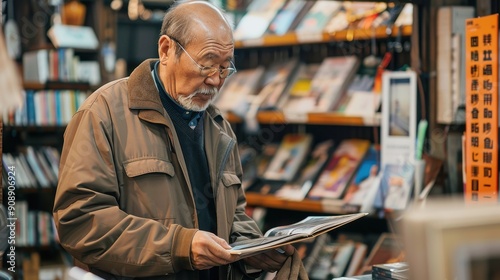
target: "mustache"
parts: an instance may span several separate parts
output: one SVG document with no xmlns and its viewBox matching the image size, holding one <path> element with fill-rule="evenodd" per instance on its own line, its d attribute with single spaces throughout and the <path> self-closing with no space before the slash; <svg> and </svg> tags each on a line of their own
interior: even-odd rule
<svg viewBox="0 0 500 280">
<path fill-rule="evenodd" d="M 218 94 L 218 89 L 214 87 L 209 87 L 211 88 L 205 88 L 199 89 L 192 94 L 194 95 L 198 94 L 209 95 L 213 95 Z"/>
</svg>

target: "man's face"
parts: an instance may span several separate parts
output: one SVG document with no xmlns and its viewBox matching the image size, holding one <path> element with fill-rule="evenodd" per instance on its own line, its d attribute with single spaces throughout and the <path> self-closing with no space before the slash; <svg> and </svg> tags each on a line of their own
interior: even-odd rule
<svg viewBox="0 0 500 280">
<path fill-rule="evenodd" d="M 231 62 L 233 58 L 234 46 L 231 37 L 223 38 L 202 38 L 195 36 L 193 41 L 186 46 L 183 46 L 174 39 L 167 36 L 169 41 L 168 59 L 169 65 L 166 70 L 167 74 L 164 81 L 166 89 L 177 102 L 187 109 L 195 111 L 204 111 L 208 106 L 216 97 L 225 80 L 226 79 L 220 77 L 219 70 L 234 66 Z M 214 74 L 206 77 L 207 67 L 212 67 L 218 70 Z M 175 49 L 181 49 L 180 57 L 177 59 L 175 53 Z"/>
</svg>

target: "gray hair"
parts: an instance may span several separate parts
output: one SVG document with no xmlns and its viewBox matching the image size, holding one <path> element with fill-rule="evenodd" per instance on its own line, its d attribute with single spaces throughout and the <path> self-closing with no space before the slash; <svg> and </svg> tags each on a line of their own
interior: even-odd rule
<svg viewBox="0 0 500 280">
<path fill-rule="evenodd" d="M 193 2 L 188 0 L 180 0 L 174 2 L 165 13 L 160 33 L 160 36 L 166 35 L 177 41 L 180 44 L 185 47 L 193 40 L 193 36 L 190 30 L 191 25 L 193 24 L 193 20 L 182 13 L 177 11 L 177 9 L 182 3 Z M 220 11 L 229 26 L 232 26 L 230 22 L 226 16 L 224 11 L 217 6 L 213 5 L 213 6 Z M 176 56 L 179 57 L 182 52 L 181 48 L 176 47 Z"/>
</svg>

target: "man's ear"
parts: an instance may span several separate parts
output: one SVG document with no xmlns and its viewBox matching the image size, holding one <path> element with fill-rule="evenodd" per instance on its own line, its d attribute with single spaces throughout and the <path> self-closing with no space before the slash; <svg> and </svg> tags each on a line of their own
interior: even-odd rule
<svg viewBox="0 0 500 280">
<path fill-rule="evenodd" d="M 168 36 L 164 35 L 163 35 L 159 38 L 158 43 L 158 51 L 160 63 L 165 64 L 167 63 L 168 57 L 168 53 L 171 48 L 171 40 Z"/>
</svg>

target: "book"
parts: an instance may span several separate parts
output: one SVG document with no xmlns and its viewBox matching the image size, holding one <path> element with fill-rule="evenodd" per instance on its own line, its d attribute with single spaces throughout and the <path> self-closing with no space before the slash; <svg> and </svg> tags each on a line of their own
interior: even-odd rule
<svg viewBox="0 0 500 280">
<path fill-rule="evenodd" d="M 407 262 L 397 262 L 393 263 L 376 264 L 372 266 L 372 277 L 375 279 L 381 279 L 379 278 L 388 279 L 396 279 L 400 280 L 409 279 L 409 266 Z"/>
<path fill-rule="evenodd" d="M 305 15 L 309 10 L 314 3 L 313 1 L 293 0 L 289 0 L 285 5 L 278 13 L 269 26 L 267 32 L 271 34 L 275 34 L 281 36 L 295 29 Z"/>
<path fill-rule="evenodd" d="M 413 24 L 413 4 L 411 3 L 406 3 L 396 19 L 394 23 L 394 25 L 398 27 L 402 26 L 411 25 Z"/>
<path fill-rule="evenodd" d="M 339 277 L 345 275 L 348 265 L 350 261 L 355 250 L 355 243 L 352 241 L 345 241 L 340 244 L 336 254 L 333 258 L 333 262 L 330 268 L 330 274 L 334 277 Z"/>
<path fill-rule="evenodd" d="M 285 114 L 292 114 L 300 110 L 304 107 L 304 102 L 309 103 L 314 102 L 310 100 L 315 98 L 311 94 L 311 83 L 314 76 L 320 67 L 320 63 L 313 63 L 311 64 L 300 64 L 295 80 L 291 81 L 291 86 L 287 92 L 288 96 L 286 101 L 281 108 Z"/>
<path fill-rule="evenodd" d="M 97 37 L 92 27 L 88 26 L 72 26 L 68 25 L 56 24 L 51 27 L 47 32 L 47 35 L 53 44 L 57 48 L 70 48 L 85 49 L 94 50 L 99 47 L 99 42 Z"/>
<path fill-rule="evenodd" d="M 51 183 L 50 179 L 49 179 L 40 165 L 38 160 L 37 157 L 36 152 L 32 146 L 28 146 L 27 148 L 26 146 L 26 158 L 33 172 L 36 177 L 38 182 L 41 187 L 49 187 Z"/>
<path fill-rule="evenodd" d="M 263 176 L 265 180 L 288 181 L 292 180 L 300 167 L 303 163 L 309 151 L 312 141 L 312 135 L 308 134 L 286 134 L 283 139 L 276 154 L 275 154 Z"/>
<path fill-rule="evenodd" d="M 372 144 L 361 162 L 355 174 L 353 179 L 349 185 L 344 196 L 344 200 L 346 203 L 346 207 L 356 210 L 360 209 L 361 206 L 366 203 L 371 189 L 378 187 L 377 180 L 377 175 L 379 170 L 380 156 L 380 149 Z"/>
<path fill-rule="evenodd" d="M 302 66 L 298 71 L 297 77 L 290 89 L 289 93 L 290 97 L 283 107 L 284 114 L 289 116 L 311 112 L 326 112 L 332 110 L 339 101 L 344 91 L 346 91 L 358 69 L 360 60 L 355 56 L 341 56 L 337 57 L 327 57 L 319 65 L 315 64 L 310 64 L 306 66 Z"/>
<path fill-rule="evenodd" d="M 260 84 L 265 71 L 265 67 L 261 66 L 256 68 L 241 70 L 234 74 L 223 86 L 220 91 L 220 94 L 215 101 L 215 105 L 221 110 L 227 112 L 232 112 L 240 116 L 244 116 L 248 111 L 250 104 L 250 100 L 254 98 Z"/>
<path fill-rule="evenodd" d="M 285 183 L 280 189 L 276 191 L 276 196 L 286 199 L 293 200 L 303 200 L 311 188 L 313 186 L 323 167 L 327 161 L 334 145 L 334 143 L 331 139 L 317 144 L 306 160 L 306 164 L 300 170 L 297 178 L 290 182 Z"/>
<path fill-rule="evenodd" d="M 316 1 L 304 17 L 300 22 L 295 30 L 296 33 L 303 34 L 308 34 L 321 33 L 327 24 L 330 20 L 342 7 L 342 2 L 338 1 Z"/>
<path fill-rule="evenodd" d="M 348 12 L 343 9 L 341 9 L 332 17 L 326 25 L 324 29 L 324 32 L 330 33 L 334 33 L 343 30 L 347 29 L 349 26 Z"/>
<path fill-rule="evenodd" d="M 396 20 L 399 16 L 403 9 L 405 4 L 403 3 L 393 3 L 393 5 L 388 5 L 387 9 L 379 14 L 378 16 L 373 22 L 371 27 L 374 28 L 382 26 L 392 26 L 395 22 Z"/>
<path fill-rule="evenodd" d="M 346 277 L 354 276 L 357 272 L 363 263 L 363 262 L 366 257 L 368 249 L 368 247 L 365 243 L 361 242 L 355 242 L 355 249 L 348 266 L 346 271 L 345 274 Z"/>
<path fill-rule="evenodd" d="M 328 57 L 323 60 L 319 68 L 315 74 L 311 82 L 311 90 L 310 95 L 312 98 L 312 104 L 304 104 L 303 106 L 307 109 L 307 105 L 311 106 L 310 111 L 318 111 L 323 112 L 328 111 L 335 107 L 338 102 L 351 83 L 360 65 L 360 61 L 358 57 L 352 55 L 348 56 Z"/>
<path fill-rule="evenodd" d="M 368 140 L 360 139 L 346 139 L 341 142 L 334 152 L 332 156 L 321 173 L 318 179 L 308 195 L 311 198 L 325 198 L 340 199 L 352 178 L 362 159 L 370 147 L 370 143 Z"/>
<path fill-rule="evenodd" d="M 274 19 L 278 12 L 283 6 L 285 4 L 285 0 L 257 0 L 251 2 L 247 9 L 247 12 L 243 16 L 237 25 L 234 31 L 234 36 L 235 40 L 248 40 L 261 38 L 264 35 L 273 19 Z"/>
<path fill-rule="evenodd" d="M 275 110 L 281 106 L 285 102 L 288 95 L 286 93 L 291 85 L 290 81 L 294 80 L 294 76 L 296 75 L 299 64 L 298 59 L 291 59 L 284 62 L 280 62 L 274 63 L 268 68 L 266 70 L 263 77 L 262 86 L 255 99 L 255 103 L 258 107 L 259 110 Z"/>
<path fill-rule="evenodd" d="M 358 213 L 354 214 L 350 214 L 333 216 L 309 216 L 299 222 L 288 225 L 280 226 L 269 229 L 264 235 L 263 237 L 234 242 L 229 245 L 233 248 L 228 250 L 232 254 L 240 255 L 242 257 L 247 257 L 261 252 L 267 250 L 276 248 L 287 244 L 291 244 L 308 239 L 310 239 L 354 221 L 367 215 L 369 213 Z"/>
<path fill-rule="evenodd" d="M 374 207 L 379 209 L 396 210 L 404 210 L 408 203 L 413 189 L 414 165 L 410 163 L 406 163 L 402 164 L 388 164 L 383 167 L 383 173 L 378 192 L 374 202 Z"/>
<path fill-rule="evenodd" d="M 49 52 L 45 49 L 41 49 L 43 50 L 30 51 L 23 53 L 23 65 L 30 65 L 30 67 L 23 67 L 23 77 L 24 81 L 29 82 L 34 82 L 44 84 L 49 78 Z"/>
<path fill-rule="evenodd" d="M 99 85 L 101 82 L 101 76 L 99 62 L 97 61 L 80 61 L 77 66 L 77 71 L 78 75 L 77 80 L 82 81 L 89 82 L 90 85 Z"/>
</svg>

